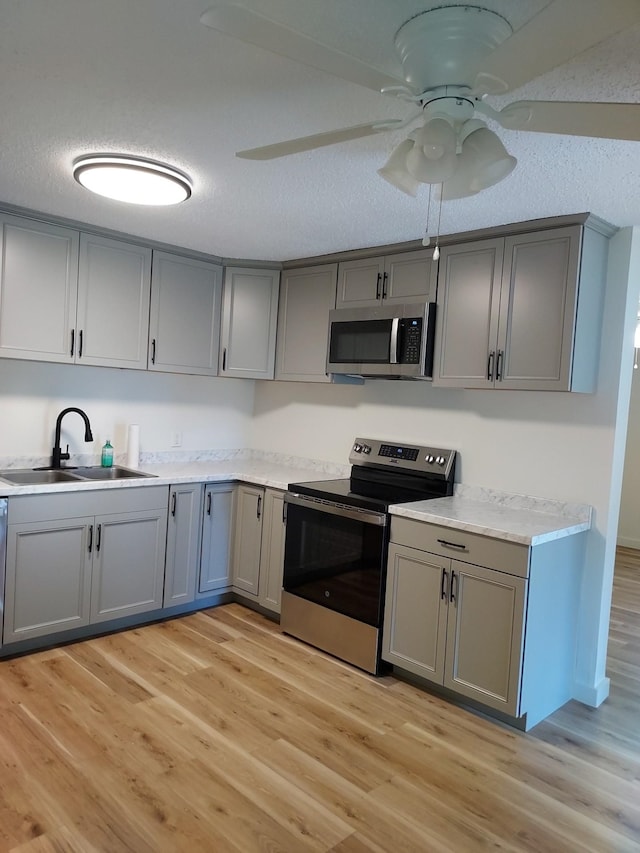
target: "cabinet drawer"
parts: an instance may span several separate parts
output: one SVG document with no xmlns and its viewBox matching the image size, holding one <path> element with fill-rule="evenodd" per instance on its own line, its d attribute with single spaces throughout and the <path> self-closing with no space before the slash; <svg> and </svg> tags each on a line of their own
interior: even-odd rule
<svg viewBox="0 0 640 853">
<path fill-rule="evenodd" d="M 11 524 L 85 516 L 164 509 L 168 504 L 168 486 L 155 485 L 142 487 L 86 490 L 74 492 L 27 495 L 10 497 L 8 507 L 8 519 Z"/>
<path fill-rule="evenodd" d="M 397 543 L 457 560 L 491 568 L 521 577 L 528 577 L 529 567 L 529 550 L 528 546 L 477 534 L 454 528 L 393 516 L 391 524 L 391 541 Z"/>
</svg>

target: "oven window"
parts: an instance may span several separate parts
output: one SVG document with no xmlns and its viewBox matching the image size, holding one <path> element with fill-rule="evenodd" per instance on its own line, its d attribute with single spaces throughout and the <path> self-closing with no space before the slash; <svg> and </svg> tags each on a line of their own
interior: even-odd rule
<svg viewBox="0 0 640 853">
<path fill-rule="evenodd" d="M 291 593 L 365 623 L 375 626 L 381 625 L 382 594 L 381 583 L 386 544 L 384 527 L 288 503 L 283 588 Z"/>
<path fill-rule="evenodd" d="M 362 321 L 334 321 L 331 325 L 330 347 L 329 362 L 336 364 L 357 364 L 376 363 L 387 364 L 390 360 L 390 353 L 392 321 L 379 319 Z"/>
</svg>

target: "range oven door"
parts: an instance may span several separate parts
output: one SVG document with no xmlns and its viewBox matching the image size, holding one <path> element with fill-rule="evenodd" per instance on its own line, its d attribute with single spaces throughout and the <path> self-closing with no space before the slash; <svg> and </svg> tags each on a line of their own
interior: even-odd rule
<svg viewBox="0 0 640 853">
<path fill-rule="evenodd" d="M 383 513 L 358 508 L 288 492 L 285 496 L 286 510 L 286 530 L 283 587 L 287 593 L 376 628 L 381 627 L 388 534 L 388 516 Z"/>
</svg>

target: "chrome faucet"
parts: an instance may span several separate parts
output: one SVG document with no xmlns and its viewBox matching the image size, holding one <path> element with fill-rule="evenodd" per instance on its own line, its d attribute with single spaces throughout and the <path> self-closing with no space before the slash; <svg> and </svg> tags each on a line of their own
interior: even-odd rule
<svg viewBox="0 0 640 853">
<path fill-rule="evenodd" d="M 65 415 L 70 412 L 77 412 L 82 418 L 85 425 L 85 442 L 93 441 L 93 437 L 88 417 L 84 411 L 75 407 L 69 407 L 61 411 L 56 420 L 54 444 L 51 460 L 51 467 L 55 469 L 62 467 L 61 462 L 70 458 L 69 449 L 69 445 L 67 444 L 66 452 L 62 452 L 60 445 L 61 427 L 62 420 Z"/>
</svg>

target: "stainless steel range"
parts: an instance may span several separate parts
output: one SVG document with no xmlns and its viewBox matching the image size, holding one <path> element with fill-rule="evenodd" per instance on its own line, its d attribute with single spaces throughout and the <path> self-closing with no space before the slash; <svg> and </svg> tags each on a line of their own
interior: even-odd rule
<svg viewBox="0 0 640 853">
<path fill-rule="evenodd" d="M 378 674 L 381 668 L 380 650 L 390 518 L 389 505 L 449 496 L 453 493 L 456 451 L 411 444 L 356 437 L 350 453 L 351 477 L 344 479 L 290 484 L 285 496 L 286 530 L 281 626 L 285 632 L 371 673 Z"/>
</svg>

